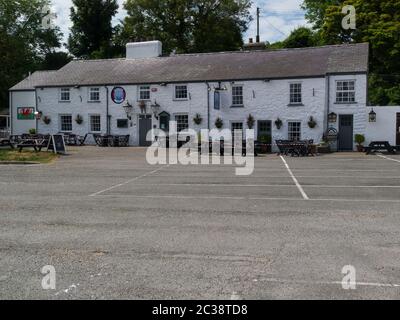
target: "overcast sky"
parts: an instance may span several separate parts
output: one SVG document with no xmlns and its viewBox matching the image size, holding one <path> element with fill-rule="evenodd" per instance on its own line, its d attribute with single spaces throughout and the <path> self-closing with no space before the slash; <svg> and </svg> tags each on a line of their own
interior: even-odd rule
<svg viewBox="0 0 400 320">
<path fill-rule="evenodd" d="M 264 41 L 275 42 L 284 39 L 295 27 L 306 25 L 306 22 L 304 16 L 304 12 L 300 9 L 300 5 L 304 0 L 255 0 L 253 5 L 252 12 L 255 16 L 256 6 L 261 8 L 261 16 L 260 26 L 261 40 Z M 72 4 L 72 0 L 51 0 L 53 4 L 53 10 L 56 12 L 57 16 L 56 24 L 61 27 L 61 29 L 64 34 L 64 40 L 68 39 L 69 29 L 71 26 L 71 22 L 69 18 L 70 12 L 70 8 Z M 255 38 L 256 32 L 256 24 L 254 20 L 250 26 L 249 30 L 245 36 L 245 42 L 250 37 Z M 126 0 L 118 0 L 120 7 L 118 15 L 115 19 L 115 24 L 125 16 L 122 4 Z"/>
</svg>

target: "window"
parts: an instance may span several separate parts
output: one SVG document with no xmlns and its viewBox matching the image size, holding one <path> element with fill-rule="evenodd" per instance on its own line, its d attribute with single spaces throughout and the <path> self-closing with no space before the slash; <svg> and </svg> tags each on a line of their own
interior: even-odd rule
<svg viewBox="0 0 400 320">
<path fill-rule="evenodd" d="M 70 89 L 68 88 L 61 88 L 60 91 L 60 101 L 65 102 L 69 102 L 70 100 Z"/>
<path fill-rule="evenodd" d="M 221 106 L 221 95 L 219 91 L 215 91 L 214 94 L 214 109 L 216 110 L 220 110 Z"/>
<path fill-rule="evenodd" d="M 337 103 L 354 103 L 355 101 L 355 81 L 337 81 L 336 104 Z"/>
<path fill-rule="evenodd" d="M 72 130 L 72 115 L 60 115 L 60 131 L 63 132 L 71 132 Z"/>
<path fill-rule="evenodd" d="M 185 85 L 178 85 L 176 86 L 175 87 L 175 99 L 180 100 L 184 100 L 188 99 L 188 93 L 187 86 Z"/>
<path fill-rule="evenodd" d="M 297 141 L 301 140 L 301 122 L 289 122 L 288 125 L 288 140 L 293 141 Z"/>
<path fill-rule="evenodd" d="M 101 132 L 101 116 L 99 115 L 90 115 L 90 131 L 93 132 Z"/>
<path fill-rule="evenodd" d="M 301 104 L 302 102 L 302 84 L 300 83 L 291 83 L 290 86 L 290 104 Z"/>
<path fill-rule="evenodd" d="M 175 116 L 175 120 L 177 123 L 177 131 L 180 132 L 188 129 L 189 128 L 189 124 L 188 115 L 177 115 Z"/>
<path fill-rule="evenodd" d="M 140 86 L 139 89 L 139 101 L 145 101 L 150 100 L 150 86 Z"/>
<path fill-rule="evenodd" d="M 100 101 L 100 88 L 90 88 L 89 91 L 89 101 L 93 102 L 97 102 Z"/>
<path fill-rule="evenodd" d="M 233 87 L 232 88 L 232 106 L 243 106 L 244 102 L 243 97 L 243 86 L 235 86 Z"/>
<path fill-rule="evenodd" d="M 126 119 L 117 119 L 117 128 L 128 128 L 128 120 Z"/>
</svg>

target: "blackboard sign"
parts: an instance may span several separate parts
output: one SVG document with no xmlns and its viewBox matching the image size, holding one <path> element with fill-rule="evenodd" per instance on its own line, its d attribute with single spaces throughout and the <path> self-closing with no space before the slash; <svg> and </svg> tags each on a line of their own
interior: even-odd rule
<svg viewBox="0 0 400 320">
<path fill-rule="evenodd" d="M 53 150 L 55 154 L 56 153 L 61 154 L 66 154 L 66 149 L 64 137 L 63 135 L 52 135 L 49 140 L 49 143 L 47 149 L 49 150 Z"/>
</svg>

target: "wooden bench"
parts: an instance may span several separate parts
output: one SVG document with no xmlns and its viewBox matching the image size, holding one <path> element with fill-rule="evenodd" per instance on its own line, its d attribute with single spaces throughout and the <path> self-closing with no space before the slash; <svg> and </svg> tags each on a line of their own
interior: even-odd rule
<svg viewBox="0 0 400 320">
<path fill-rule="evenodd" d="M 8 146 L 12 149 L 14 149 L 14 145 L 12 143 L 10 139 L 0 139 L 0 146 Z"/>
<path fill-rule="evenodd" d="M 41 152 L 42 148 L 47 146 L 47 144 L 45 140 L 25 140 L 18 144 L 17 147 L 20 153 L 23 149 L 28 148 L 32 148 L 36 151 L 34 152 Z"/>
<path fill-rule="evenodd" d="M 373 153 L 381 151 L 386 151 L 389 153 L 395 154 L 396 152 L 396 148 L 390 145 L 391 144 L 387 141 L 372 141 L 368 147 L 365 147 L 365 150 L 367 155 Z"/>
</svg>

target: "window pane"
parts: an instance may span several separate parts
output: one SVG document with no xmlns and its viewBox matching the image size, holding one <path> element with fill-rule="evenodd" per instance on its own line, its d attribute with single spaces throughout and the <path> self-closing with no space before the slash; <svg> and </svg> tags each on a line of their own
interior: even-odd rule
<svg viewBox="0 0 400 320">
<path fill-rule="evenodd" d="M 70 101 L 70 90 L 68 89 L 61 89 L 60 92 L 60 100 L 63 101 Z"/>
<path fill-rule="evenodd" d="M 62 115 L 61 114 L 60 119 L 61 128 L 60 128 L 62 132 L 67 132 L 72 131 L 72 115 Z"/>
<path fill-rule="evenodd" d="M 100 101 L 100 89 L 98 88 L 91 88 L 90 91 L 90 101 Z"/>
<path fill-rule="evenodd" d="M 336 102 L 338 103 L 342 103 L 355 102 L 355 81 L 338 81 L 337 83 Z"/>
<path fill-rule="evenodd" d="M 176 86 L 175 89 L 175 98 L 178 99 L 187 99 L 188 97 L 187 87 L 186 85 L 184 86 Z"/>
<path fill-rule="evenodd" d="M 188 115 L 177 115 L 176 117 L 175 115 L 175 120 L 177 123 L 177 130 L 178 132 L 183 131 L 188 129 L 189 127 Z"/>
<path fill-rule="evenodd" d="M 300 83 L 293 83 L 295 84 L 290 84 L 290 103 L 301 103 L 302 101 L 302 84 Z"/>
<path fill-rule="evenodd" d="M 232 105 L 235 106 L 242 106 L 243 104 L 243 87 L 241 86 L 236 86 L 232 88 Z"/>
<path fill-rule="evenodd" d="M 150 100 L 150 86 L 141 86 L 139 89 L 139 100 Z"/>
<path fill-rule="evenodd" d="M 101 130 L 101 116 L 99 115 L 91 115 L 90 118 L 90 128 L 91 132 L 100 132 Z"/>
<path fill-rule="evenodd" d="M 298 141 L 301 140 L 301 122 L 289 122 L 288 125 L 288 140 L 294 141 Z"/>
</svg>

